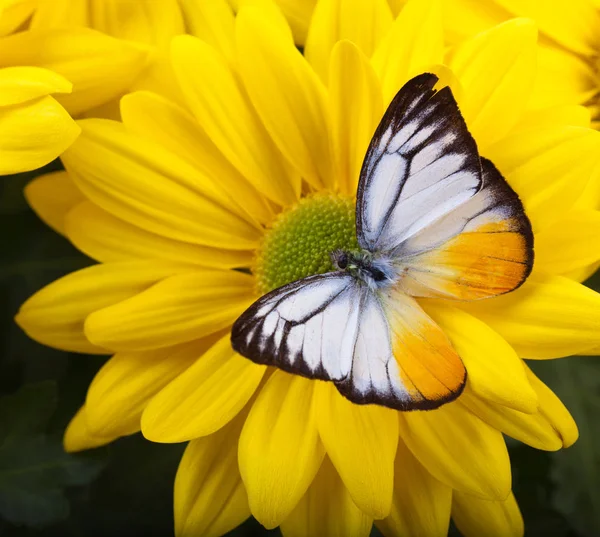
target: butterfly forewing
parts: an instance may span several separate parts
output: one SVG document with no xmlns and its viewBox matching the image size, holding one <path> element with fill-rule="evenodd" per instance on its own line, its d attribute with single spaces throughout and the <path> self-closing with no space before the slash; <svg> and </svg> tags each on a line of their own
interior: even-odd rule
<svg viewBox="0 0 600 537">
<path fill-rule="evenodd" d="M 432 90 L 438 79 L 433 74 L 423 74 L 411 80 L 396 95 L 385 114 L 371 142 L 362 167 L 357 198 L 357 235 L 360 246 L 372 252 L 390 253 L 430 223 L 450 213 L 475 194 L 481 186 L 481 168 L 476 145 L 467 128 L 449 88 L 437 92 Z"/>
</svg>

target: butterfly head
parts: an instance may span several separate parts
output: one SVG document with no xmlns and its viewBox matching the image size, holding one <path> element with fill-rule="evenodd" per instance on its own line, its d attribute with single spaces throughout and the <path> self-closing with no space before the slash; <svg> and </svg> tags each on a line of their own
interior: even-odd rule
<svg viewBox="0 0 600 537">
<path fill-rule="evenodd" d="M 397 275 L 391 263 L 386 258 L 377 258 L 371 253 L 367 251 L 360 251 L 356 252 L 352 251 L 335 250 L 329 255 L 334 266 L 339 270 L 345 271 L 363 283 L 374 289 L 388 286 L 394 283 L 397 279 Z"/>
</svg>

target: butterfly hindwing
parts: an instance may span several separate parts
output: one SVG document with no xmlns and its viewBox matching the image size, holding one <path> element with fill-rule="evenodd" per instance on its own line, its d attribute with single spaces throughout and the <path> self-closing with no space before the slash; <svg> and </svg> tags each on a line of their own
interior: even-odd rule
<svg viewBox="0 0 600 537">
<path fill-rule="evenodd" d="M 372 139 L 362 167 L 357 196 L 357 235 L 360 246 L 369 251 L 393 254 L 408 239 L 431 222 L 453 211 L 477 192 L 481 184 L 481 170 L 477 147 L 466 126 L 450 89 L 446 87 L 439 91 L 433 89 L 438 79 L 434 74 L 424 74 L 414 78 L 403 87 L 392 101 Z"/>
<path fill-rule="evenodd" d="M 492 297 L 512 291 L 523 283 L 532 270 L 533 262 L 533 235 L 530 223 L 524 212 L 523 206 L 517 195 L 490 161 L 482 158 L 483 186 L 478 193 L 452 213 L 437 221 L 405 243 L 401 263 L 404 273 L 401 283 L 402 288 L 412 296 L 447 298 L 470 300 Z"/>
</svg>

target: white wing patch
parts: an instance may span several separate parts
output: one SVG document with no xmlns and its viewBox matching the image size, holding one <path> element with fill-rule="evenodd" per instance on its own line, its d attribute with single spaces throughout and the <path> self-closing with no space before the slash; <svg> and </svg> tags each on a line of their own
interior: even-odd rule
<svg viewBox="0 0 600 537">
<path fill-rule="evenodd" d="M 426 74 L 415 78 L 405 85 L 392 102 L 373 138 L 364 162 L 359 185 L 357 205 L 357 233 L 360 246 L 370 251 L 393 254 L 398 245 L 422 230 L 432 222 L 450 214 L 473 196 L 481 188 L 481 169 L 476 145 L 467 128 L 449 88 L 436 92 L 432 89 L 438 79 L 433 75 Z"/>
</svg>

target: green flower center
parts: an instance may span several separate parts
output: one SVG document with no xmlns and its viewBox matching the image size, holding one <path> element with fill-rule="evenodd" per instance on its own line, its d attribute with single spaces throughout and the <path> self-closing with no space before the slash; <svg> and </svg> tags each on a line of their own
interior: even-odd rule
<svg viewBox="0 0 600 537">
<path fill-rule="evenodd" d="M 271 227 L 266 233 L 259 248 L 254 269 L 259 293 L 264 294 L 274 289 L 301 278 L 334 270 L 329 254 L 336 249 L 351 250 L 358 250 L 355 226 L 355 200 L 351 197 L 337 195 L 329 193 L 323 193 L 302 199 L 298 204 L 280 213 Z"/>
</svg>

